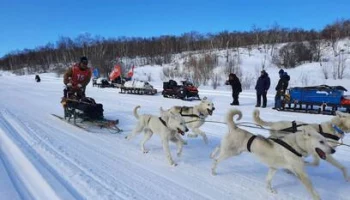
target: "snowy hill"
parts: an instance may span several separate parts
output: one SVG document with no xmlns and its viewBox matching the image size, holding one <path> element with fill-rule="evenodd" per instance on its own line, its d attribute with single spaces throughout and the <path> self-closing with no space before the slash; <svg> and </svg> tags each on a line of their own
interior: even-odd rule
<svg viewBox="0 0 350 200">
<path fill-rule="evenodd" d="M 277 54 L 280 49 L 287 44 L 278 44 L 272 47 L 268 45 L 255 46 L 247 48 L 239 48 L 223 50 L 216 50 L 193 52 L 185 52 L 181 54 L 173 55 L 173 60 L 171 64 L 166 64 L 162 66 L 140 66 L 136 67 L 134 78 L 140 80 L 149 81 L 160 88 L 162 87 L 161 82 L 171 79 L 180 80 L 186 79 L 193 80 L 186 64 L 191 57 L 198 58 L 207 55 L 214 55 L 217 59 L 216 68 L 214 68 L 212 74 L 217 74 L 219 78 L 219 85 L 218 90 L 226 90 L 228 87 L 221 87 L 227 78 L 227 73 L 225 69 L 227 66 L 227 59 L 236 62 L 236 71 L 238 67 L 238 75 L 244 85 L 246 90 L 254 90 L 255 84 L 260 72 L 264 67 L 271 79 L 271 85 L 275 86 L 279 79 L 278 73 L 279 69 L 273 62 L 273 56 Z M 295 68 L 285 69 L 291 76 L 289 87 L 319 85 L 323 84 L 332 85 L 339 84 L 349 89 L 350 85 L 350 39 L 346 38 L 337 42 L 334 49 L 329 42 L 323 41 L 320 46 L 321 62 L 304 63 Z M 344 64 L 344 72 L 343 79 L 340 79 L 335 76 L 338 64 Z M 213 81 L 210 79 L 206 85 L 201 84 L 199 88 L 206 89 L 213 89 L 212 85 Z M 167 76 L 163 74 L 165 69 L 169 69 L 172 73 L 167 72 Z M 138 63 L 138 58 L 128 62 L 134 63 Z M 327 73 L 328 79 L 324 78 Z"/>
</svg>

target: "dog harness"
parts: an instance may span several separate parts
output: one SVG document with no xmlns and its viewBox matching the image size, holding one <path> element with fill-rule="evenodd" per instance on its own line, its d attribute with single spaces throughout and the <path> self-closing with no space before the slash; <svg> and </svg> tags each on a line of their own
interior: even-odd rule
<svg viewBox="0 0 350 200">
<path fill-rule="evenodd" d="M 291 146 L 282 140 L 274 138 L 268 138 L 271 140 L 277 143 L 285 148 L 296 155 L 296 156 L 301 157 L 303 157 L 301 156 L 303 155 L 298 152 Z M 254 136 L 250 137 L 247 143 L 247 149 L 250 153 L 251 151 L 251 146 L 254 140 L 257 136 L 253 135 Z"/>
<path fill-rule="evenodd" d="M 307 124 L 298 124 L 297 126 L 296 121 L 292 121 L 292 126 L 281 130 L 279 131 L 284 131 L 288 132 L 295 133 L 298 131 L 297 128 L 302 126 L 309 125 Z"/>
<path fill-rule="evenodd" d="M 337 141 L 341 139 L 338 136 L 331 134 L 323 132 L 323 130 L 321 124 L 319 124 L 319 129 L 318 133 L 320 133 L 323 137 Z M 295 121 L 292 121 L 292 127 L 289 127 L 281 130 L 279 131 L 284 131 L 294 133 L 298 131 L 297 128 L 303 126 L 308 125 L 310 124 L 299 124 L 297 125 Z M 340 128 L 333 124 L 332 123 L 332 128 L 334 128 L 336 132 L 343 135 L 345 133 Z"/>
<path fill-rule="evenodd" d="M 319 125 L 319 133 L 326 138 L 327 138 L 337 141 L 341 139 L 338 137 L 338 136 L 327 133 L 324 133 L 322 127 L 320 123 Z M 338 129 L 340 130 L 339 127 Z"/>
<path fill-rule="evenodd" d="M 191 114 L 182 114 L 183 108 L 185 107 L 181 107 L 179 114 L 184 117 L 192 117 L 201 118 L 201 116 L 205 116 L 204 115 L 200 113 L 199 115 Z"/>
<path fill-rule="evenodd" d="M 298 152 L 292 147 L 288 144 L 282 140 L 275 138 L 268 138 L 271 140 L 275 142 L 284 147 L 296 155 L 296 156 L 301 157 L 303 157 L 301 156 L 303 155 Z"/>
<path fill-rule="evenodd" d="M 254 136 L 250 137 L 247 143 L 247 149 L 250 153 L 251 151 L 251 145 L 253 141 L 256 137 L 256 135 L 252 135 Z"/>
<path fill-rule="evenodd" d="M 159 120 L 163 123 L 162 124 L 167 127 L 167 125 L 165 121 L 160 117 L 159 116 Z"/>
</svg>

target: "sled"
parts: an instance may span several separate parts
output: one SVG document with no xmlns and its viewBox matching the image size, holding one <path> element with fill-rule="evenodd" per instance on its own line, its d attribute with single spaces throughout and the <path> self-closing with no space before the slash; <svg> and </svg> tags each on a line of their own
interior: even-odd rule
<svg viewBox="0 0 350 200">
<path fill-rule="evenodd" d="M 52 115 L 64 121 L 81 129 L 83 129 L 89 132 L 97 132 L 101 129 L 106 129 L 112 133 L 119 133 L 122 131 L 117 125 L 119 124 L 119 120 L 113 120 L 105 119 L 103 115 L 103 108 L 102 104 L 97 104 L 93 99 L 88 97 L 83 98 L 78 100 L 75 99 L 65 98 L 61 101 L 64 111 L 63 117 L 53 114 Z"/>
<path fill-rule="evenodd" d="M 336 86 L 320 85 L 321 86 L 303 87 L 297 87 L 289 88 L 286 94 L 283 98 L 283 107 L 282 111 L 286 111 L 308 113 L 326 114 L 335 115 L 336 110 L 344 110 L 349 113 L 350 109 L 350 104 L 346 104 L 346 96 L 344 96 L 344 91 L 348 91 L 344 87 L 340 86 Z"/>
</svg>

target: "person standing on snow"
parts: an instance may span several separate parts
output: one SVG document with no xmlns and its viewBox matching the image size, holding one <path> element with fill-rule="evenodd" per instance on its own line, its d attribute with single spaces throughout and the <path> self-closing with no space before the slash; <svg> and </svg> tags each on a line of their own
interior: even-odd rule
<svg viewBox="0 0 350 200">
<path fill-rule="evenodd" d="M 276 89 L 275 102 L 275 107 L 272 109 L 280 110 L 282 107 L 282 98 L 284 98 L 287 87 L 288 88 L 290 77 L 282 68 L 279 72 L 280 80 L 279 80 L 277 85 L 275 89 Z"/>
<path fill-rule="evenodd" d="M 267 91 L 269 90 L 270 84 L 270 79 L 267 72 L 264 70 L 261 71 L 261 75 L 258 79 L 255 87 L 257 98 L 257 105 L 256 103 L 255 107 L 260 107 L 265 108 L 267 104 Z M 261 104 L 261 96 L 263 99 L 263 103 L 261 107 Z"/>
<path fill-rule="evenodd" d="M 87 57 L 84 56 L 80 58 L 80 62 L 75 64 L 71 67 L 65 72 L 63 81 L 66 86 L 66 89 L 64 89 L 64 98 L 67 98 L 67 93 L 71 93 L 76 94 L 79 99 L 83 97 L 85 97 L 85 91 L 86 87 L 90 81 L 92 74 L 91 70 L 88 66 L 88 61 Z"/>
<path fill-rule="evenodd" d="M 229 80 L 228 80 L 224 83 L 227 85 L 231 85 L 232 89 L 232 92 L 233 102 L 229 104 L 231 105 L 239 105 L 239 93 L 242 92 L 242 89 L 240 81 L 236 75 L 232 73 L 230 73 L 229 76 Z"/>
</svg>

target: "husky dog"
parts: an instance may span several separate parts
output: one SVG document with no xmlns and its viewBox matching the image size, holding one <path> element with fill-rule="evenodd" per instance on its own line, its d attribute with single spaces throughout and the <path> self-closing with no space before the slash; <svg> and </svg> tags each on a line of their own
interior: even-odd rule
<svg viewBox="0 0 350 200">
<path fill-rule="evenodd" d="M 209 142 L 205 133 L 198 128 L 204 124 L 204 120 L 210 115 L 212 115 L 215 108 L 213 102 L 204 97 L 199 104 L 192 107 L 180 106 L 175 106 L 170 108 L 169 111 L 179 113 L 185 120 L 188 126 L 191 130 L 193 134 L 188 134 L 188 137 L 198 137 L 198 134 L 202 136 L 205 143 L 207 144 Z"/>
<path fill-rule="evenodd" d="M 142 115 L 138 115 L 137 111 L 140 106 L 136 106 L 133 111 L 133 113 L 138 122 L 131 133 L 125 138 L 129 140 L 143 131 L 144 131 L 144 138 L 141 144 L 141 149 L 143 153 L 148 153 L 148 151 L 145 147 L 145 143 L 150 139 L 154 132 L 160 135 L 164 151 L 168 160 L 170 164 L 175 166 L 177 165 L 173 160 L 170 152 L 169 145 L 169 141 L 176 143 L 178 150 L 176 155 L 180 156 L 182 151 L 183 145 L 182 139 L 179 134 L 184 135 L 184 131 L 185 132 L 189 131 L 182 117 L 178 114 L 170 112 L 163 112 L 160 117 L 146 114 Z"/>
<path fill-rule="evenodd" d="M 211 158 L 214 159 L 212 167 L 212 174 L 216 175 L 216 168 L 219 162 L 230 157 L 239 155 L 243 152 L 247 151 L 252 153 L 256 156 L 265 164 L 269 167 L 269 171 L 267 175 L 267 189 L 275 194 L 276 192 L 271 185 L 272 179 L 276 171 L 280 168 L 289 170 L 295 174 L 298 179 L 302 182 L 314 199 L 320 199 L 318 194 L 314 189 L 307 175 L 304 171 L 304 162 L 301 156 L 316 153 L 320 158 L 325 159 L 327 155 L 336 152 L 333 148 L 329 146 L 325 138 L 319 134 L 312 128 L 308 126 L 303 126 L 302 131 L 294 134 L 289 134 L 282 138 L 278 139 L 269 139 L 262 136 L 256 136 L 245 130 L 238 128 L 233 120 L 234 115 L 238 115 L 238 120 L 240 120 L 242 116 L 241 111 L 235 109 L 229 111 L 226 117 L 226 121 L 228 126 L 229 131 L 226 136 L 222 139 L 221 143 L 211 154 Z"/>
<path fill-rule="evenodd" d="M 344 134 L 339 132 L 346 131 L 346 132 L 350 131 L 350 115 L 343 113 L 337 111 L 335 116 L 330 120 L 332 121 L 323 122 L 320 124 L 309 124 L 302 122 L 279 121 L 273 122 L 264 121 L 264 120 L 260 118 L 260 112 L 257 108 L 253 113 L 253 118 L 255 122 L 260 125 L 270 127 L 270 133 L 272 137 L 282 137 L 289 134 L 300 130 L 303 126 L 307 125 L 312 127 L 318 132 L 326 138 L 330 146 L 336 148 L 337 144 L 336 142 L 344 137 Z M 348 176 L 347 169 L 335 159 L 332 155 L 328 155 L 325 160 L 337 168 L 342 171 L 343 176 L 346 181 L 350 181 L 350 177 Z M 314 154 L 310 154 L 313 156 L 313 160 L 311 163 L 307 163 L 307 165 L 314 166 L 319 166 L 320 160 L 318 156 Z"/>
</svg>

